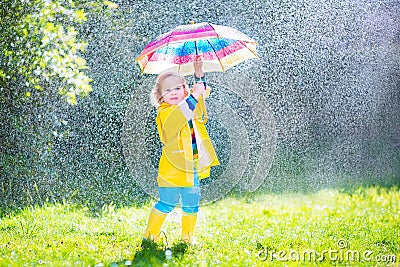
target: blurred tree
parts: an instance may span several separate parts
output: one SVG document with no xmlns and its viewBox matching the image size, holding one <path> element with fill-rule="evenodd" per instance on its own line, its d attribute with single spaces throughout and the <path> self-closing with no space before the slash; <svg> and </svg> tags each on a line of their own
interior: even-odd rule
<svg viewBox="0 0 400 267">
<path fill-rule="evenodd" d="M 78 30 L 81 24 L 86 21 L 85 5 L 90 3 L 99 8 L 99 4 L 91 2 L 64 0 L 59 1 L 51 0 L 2 0 L 0 4 L 0 104 L 1 111 L 0 116 L 0 207 L 14 208 L 26 203 L 42 202 L 50 195 L 57 198 L 52 192 L 55 183 L 62 175 L 55 170 L 58 163 L 54 160 L 53 144 L 57 139 L 66 137 L 68 133 L 67 110 L 76 104 L 79 97 L 87 97 L 92 90 L 91 80 L 86 73 L 87 65 L 86 61 L 83 57 L 87 43 L 81 40 Z"/>
<path fill-rule="evenodd" d="M 86 20 L 85 12 L 81 9 L 77 9 L 73 1 L 61 1 L 39 0 L 30 1 L 16 0 L 5 0 L 0 4 L 1 26 L 0 43 L 1 47 L 0 60 L 0 79 L 1 85 L 0 90 L 2 101 L 7 101 L 12 95 L 14 100 L 32 97 L 32 90 L 55 90 L 71 104 L 76 104 L 76 96 L 87 96 L 92 90 L 90 83 L 91 79 L 81 70 L 87 69 L 86 61 L 80 55 L 88 44 L 76 38 L 78 34 L 74 26 Z M 48 85 L 56 81 L 57 88 Z M 8 85 L 18 82 L 18 87 Z M 10 94 L 9 90 L 18 90 Z"/>
</svg>

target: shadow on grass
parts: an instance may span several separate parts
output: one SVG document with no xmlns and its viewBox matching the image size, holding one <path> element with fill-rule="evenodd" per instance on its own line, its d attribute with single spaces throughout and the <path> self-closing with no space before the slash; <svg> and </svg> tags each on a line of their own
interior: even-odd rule
<svg viewBox="0 0 400 267">
<path fill-rule="evenodd" d="M 166 252 L 168 248 L 162 245 L 144 240 L 139 250 L 134 254 L 132 262 L 132 266 L 161 266 L 165 263 L 171 259 L 167 259 Z M 171 252 L 171 258 L 179 258 L 183 257 L 186 252 L 188 248 L 187 244 L 181 242 L 172 245 L 169 249 Z"/>
</svg>

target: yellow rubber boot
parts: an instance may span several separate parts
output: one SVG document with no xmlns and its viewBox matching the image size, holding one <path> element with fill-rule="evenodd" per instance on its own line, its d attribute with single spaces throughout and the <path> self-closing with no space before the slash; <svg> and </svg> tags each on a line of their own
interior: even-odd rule
<svg viewBox="0 0 400 267">
<path fill-rule="evenodd" d="M 196 224 L 197 218 L 197 213 L 182 213 L 182 241 L 184 241 L 186 243 L 191 244 L 193 243 L 194 233 L 194 229 Z"/>
<path fill-rule="evenodd" d="M 167 215 L 167 214 L 160 211 L 154 208 L 153 208 L 150 214 L 148 223 L 147 228 L 143 236 L 146 239 L 150 241 L 150 240 L 155 242 L 159 240 L 160 236 L 160 230 L 163 223 Z"/>
</svg>

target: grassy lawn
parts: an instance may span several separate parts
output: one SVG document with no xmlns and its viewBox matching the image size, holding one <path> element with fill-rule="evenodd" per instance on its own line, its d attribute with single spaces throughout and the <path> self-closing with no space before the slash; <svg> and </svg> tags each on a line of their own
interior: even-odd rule
<svg viewBox="0 0 400 267">
<path fill-rule="evenodd" d="M 141 238 L 153 202 L 141 207 L 129 207 L 116 209 L 111 205 L 103 207 L 101 213 L 94 216 L 87 208 L 66 204 L 49 204 L 39 207 L 26 208 L 20 212 L 0 218 L 0 266 L 126 266 L 217 266 L 305 266 L 309 265 L 398 266 L 400 254 L 400 192 L 396 187 L 391 189 L 371 187 L 345 193 L 335 190 L 325 190 L 310 194 L 257 194 L 240 198 L 229 197 L 216 203 L 202 207 L 196 232 L 198 245 L 186 248 L 178 243 L 180 236 L 180 209 L 171 213 L 163 227 L 174 255 L 171 260 L 164 259 L 164 246 L 160 245 L 153 249 L 140 249 Z"/>
</svg>

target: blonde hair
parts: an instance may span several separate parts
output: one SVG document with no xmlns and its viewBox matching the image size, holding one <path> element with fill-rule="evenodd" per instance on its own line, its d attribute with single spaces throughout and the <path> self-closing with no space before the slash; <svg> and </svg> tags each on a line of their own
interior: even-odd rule
<svg viewBox="0 0 400 267">
<path fill-rule="evenodd" d="M 188 92 L 188 88 L 186 82 L 184 78 L 181 74 L 174 72 L 166 72 L 161 74 L 157 77 L 155 85 L 152 90 L 150 94 L 150 97 L 151 103 L 154 107 L 158 108 L 162 102 L 162 90 L 161 85 L 162 81 L 169 77 L 174 76 L 182 80 L 182 84 L 183 84 L 186 91 L 187 92 Z"/>
</svg>

